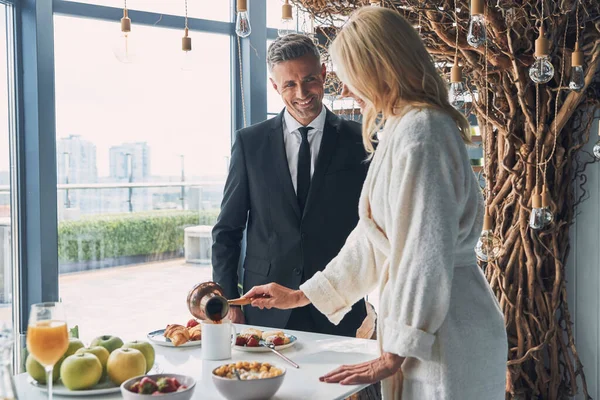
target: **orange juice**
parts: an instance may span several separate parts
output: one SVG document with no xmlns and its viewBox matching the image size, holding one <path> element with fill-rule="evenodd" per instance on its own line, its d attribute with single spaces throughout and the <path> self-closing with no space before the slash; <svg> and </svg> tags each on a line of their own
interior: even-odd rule
<svg viewBox="0 0 600 400">
<path fill-rule="evenodd" d="M 45 366 L 55 365 L 67 350 L 69 342 L 66 322 L 62 321 L 51 321 L 40 321 L 32 325 L 28 325 L 27 338 L 27 346 L 28 350 L 39 363 Z"/>
</svg>

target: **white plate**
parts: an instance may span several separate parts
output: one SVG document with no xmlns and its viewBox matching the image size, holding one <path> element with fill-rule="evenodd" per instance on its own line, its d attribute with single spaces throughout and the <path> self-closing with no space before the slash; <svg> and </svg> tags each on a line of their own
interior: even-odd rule
<svg viewBox="0 0 600 400">
<path fill-rule="evenodd" d="M 195 347 L 201 345 L 201 340 L 193 341 L 189 341 L 179 346 L 174 346 L 170 339 L 169 339 L 164 336 L 165 328 L 160 330 L 154 331 L 147 334 L 148 340 L 155 344 L 160 346 L 181 348 L 184 347 Z"/>
<path fill-rule="evenodd" d="M 234 345 L 234 349 L 241 351 L 250 352 L 270 352 L 271 350 L 267 347 L 263 346 L 253 347 L 244 346 L 240 346 Z M 278 346 L 275 346 L 275 350 L 279 350 L 278 351 L 286 349 L 292 346 L 296 343 L 297 339 L 294 335 L 283 334 L 290 339 L 290 343 Z M 260 339 L 259 344 L 263 345 L 266 341 Z"/>
<path fill-rule="evenodd" d="M 101 382 L 90 389 L 84 390 L 70 390 L 65 387 L 59 379 L 57 382 L 53 384 L 52 394 L 55 395 L 77 397 L 90 396 L 103 395 L 115 393 L 120 393 L 120 386 L 117 386 L 108 380 Z M 47 392 L 47 385 L 39 383 L 29 376 L 27 381 L 33 386 L 43 392 Z"/>
</svg>

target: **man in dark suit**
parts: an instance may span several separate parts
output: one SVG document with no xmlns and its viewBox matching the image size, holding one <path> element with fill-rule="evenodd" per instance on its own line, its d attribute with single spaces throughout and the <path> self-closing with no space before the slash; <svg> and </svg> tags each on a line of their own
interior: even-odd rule
<svg viewBox="0 0 600 400">
<path fill-rule="evenodd" d="M 322 105 L 326 68 L 320 61 L 319 51 L 308 36 L 295 34 L 279 38 L 269 47 L 268 60 L 272 84 L 287 106 L 277 117 L 238 131 L 232 149 L 230 169 L 225 186 L 221 212 L 213 231 L 213 279 L 223 287 L 228 298 L 238 298 L 238 268 L 243 232 L 247 227 L 247 246 L 243 268 L 243 287 L 244 293 L 254 286 L 274 282 L 296 289 L 318 271 L 322 271 L 331 259 L 336 256 L 358 221 L 358 201 L 368 167 L 359 124 L 340 119 Z M 300 309 L 288 310 L 248 308 L 233 308 L 230 314 L 234 322 L 354 337 L 366 314 L 365 302 L 360 300 L 336 327 L 311 305 Z"/>
</svg>

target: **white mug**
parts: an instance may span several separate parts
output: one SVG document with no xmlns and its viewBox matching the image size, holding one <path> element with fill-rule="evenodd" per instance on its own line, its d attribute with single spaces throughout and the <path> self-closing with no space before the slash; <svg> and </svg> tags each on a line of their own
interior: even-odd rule
<svg viewBox="0 0 600 400">
<path fill-rule="evenodd" d="M 222 360 L 231 358 L 232 346 L 235 345 L 236 335 L 236 331 L 235 327 L 230 320 L 222 320 L 219 324 L 209 321 L 201 320 L 202 342 L 202 358 L 208 360 Z"/>
</svg>

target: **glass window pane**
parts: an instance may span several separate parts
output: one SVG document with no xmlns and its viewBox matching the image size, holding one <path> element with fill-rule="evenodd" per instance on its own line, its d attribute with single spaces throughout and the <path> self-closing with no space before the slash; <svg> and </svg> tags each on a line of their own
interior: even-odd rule
<svg viewBox="0 0 600 400">
<path fill-rule="evenodd" d="M 13 296 L 12 289 L 13 280 L 12 249 L 12 237 L 14 233 L 11 227 L 11 190 L 15 190 L 11 186 L 11 175 L 17 172 L 12 168 L 10 146 L 12 141 L 9 137 L 15 132 L 11 132 L 10 126 L 9 103 L 11 95 L 14 100 L 14 93 L 9 92 L 8 83 L 9 77 L 7 31 L 6 18 L 8 9 L 6 5 L 0 4 L 0 56 L 3 60 L 0 64 L 0 326 L 7 323 L 12 324 L 12 300 Z"/>
<path fill-rule="evenodd" d="M 213 1 L 203 0 L 187 0 L 188 17 L 229 22 L 231 19 L 231 5 L 229 0 L 217 0 Z M 127 8 L 131 10 L 147 11 L 172 15 L 185 15 L 185 0 L 127 0 Z M 63 0 L 81 3 L 93 4 L 114 7 L 123 8 L 124 4 L 124 0 Z"/>
<path fill-rule="evenodd" d="M 123 64 L 116 59 L 108 43 L 112 35 L 120 30 L 117 23 L 55 15 L 55 39 L 59 240 L 60 296 L 67 306 L 70 325 L 79 324 L 81 337 L 88 341 L 102 334 L 119 335 L 123 340 L 144 339 L 132 335 L 164 328 L 169 323 L 185 324 L 189 315 L 185 302 L 187 293 L 195 283 L 210 279 L 210 228 L 219 212 L 231 142 L 230 36 L 193 32 L 192 71 L 181 70 L 181 31 L 155 27 L 139 27 L 136 46 L 143 55 L 137 64 Z"/>
</svg>

